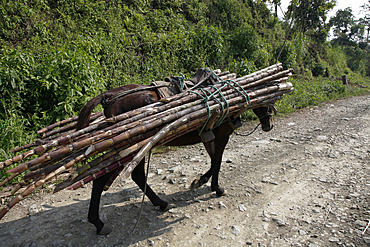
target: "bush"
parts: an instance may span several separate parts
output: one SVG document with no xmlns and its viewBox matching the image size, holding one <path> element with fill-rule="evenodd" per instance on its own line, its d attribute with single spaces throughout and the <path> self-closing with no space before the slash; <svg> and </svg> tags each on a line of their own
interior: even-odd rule
<svg viewBox="0 0 370 247">
<path fill-rule="evenodd" d="M 221 29 L 217 27 L 210 26 L 206 26 L 202 24 L 197 26 L 194 33 L 192 47 L 194 51 L 192 55 L 197 58 L 203 61 L 203 67 L 208 66 L 213 66 L 221 64 L 224 59 L 224 55 L 226 51 L 225 46 L 224 36 Z"/>
<path fill-rule="evenodd" d="M 259 49 L 259 39 L 257 34 L 255 30 L 249 25 L 245 23 L 240 27 L 238 28 L 230 35 L 230 51 L 234 59 L 239 60 L 247 59 L 251 59 L 253 58 L 253 54 Z"/>
<path fill-rule="evenodd" d="M 331 47 L 331 46 L 327 48 L 327 54 L 326 61 L 328 62 L 329 66 L 330 73 L 337 77 L 342 75 L 345 71 L 346 69 L 347 59 L 345 55 L 342 50 L 338 47 Z"/>
<path fill-rule="evenodd" d="M 269 63 L 272 58 L 272 54 L 267 51 L 266 49 L 261 47 L 261 48 L 256 51 L 253 55 L 253 59 L 255 64 L 258 69 L 261 69 L 269 66 L 271 64 Z"/>
<path fill-rule="evenodd" d="M 326 69 L 325 65 L 321 62 L 316 62 L 318 63 L 315 63 L 313 67 L 311 69 L 313 76 L 317 77 L 318 76 L 323 76 L 325 73 Z"/>
<path fill-rule="evenodd" d="M 97 94 L 99 89 L 104 89 L 104 84 L 101 78 L 99 67 L 95 60 L 84 51 L 76 47 L 76 50 L 54 50 L 47 54 L 35 54 L 30 51 L 22 50 L 18 48 L 14 49 L 9 49 L 3 48 L 0 52 L 0 90 L 3 96 L 3 107 L 0 111 L 2 117 L 6 117 L 6 111 L 10 111 L 30 119 L 30 124 L 35 125 L 35 120 L 40 121 L 44 124 L 58 120 L 76 114 L 84 103 L 92 96 Z"/>
<path fill-rule="evenodd" d="M 230 66 L 230 70 L 235 73 L 239 76 L 242 76 L 247 75 L 257 70 L 257 69 L 253 61 L 249 61 L 248 59 L 243 59 L 245 60 L 238 61 L 234 60 L 231 64 Z"/>
<path fill-rule="evenodd" d="M 275 57 L 278 57 L 279 53 L 280 53 L 279 61 L 282 63 L 285 69 L 291 68 L 295 68 L 296 66 L 296 59 L 297 55 L 295 49 L 295 48 L 291 41 L 287 41 L 285 45 L 282 45 L 278 47 L 275 51 Z"/>
</svg>

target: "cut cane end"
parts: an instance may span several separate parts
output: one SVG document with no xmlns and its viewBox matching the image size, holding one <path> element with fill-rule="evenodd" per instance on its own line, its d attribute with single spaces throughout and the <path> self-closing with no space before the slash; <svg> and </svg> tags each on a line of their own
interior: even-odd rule
<svg viewBox="0 0 370 247">
<path fill-rule="evenodd" d="M 131 174 L 132 172 L 132 167 L 130 166 L 128 166 L 125 170 L 125 175 L 127 179 Z"/>
<path fill-rule="evenodd" d="M 86 150 L 85 155 L 87 156 L 94 151 L 95 147 L 94 149 L 94 146 L 91 146 Z"/>
</svg>

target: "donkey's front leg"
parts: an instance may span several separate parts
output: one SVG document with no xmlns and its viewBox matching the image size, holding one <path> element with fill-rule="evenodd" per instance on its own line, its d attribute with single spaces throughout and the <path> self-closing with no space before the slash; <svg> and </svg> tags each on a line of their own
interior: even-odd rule
<svg viewBox="0 0 370 247">
<path fill-rule="evenodd" d="M 204 174 L 198 179 L 195 179 L 192 183 L 190 188 L 195 189 L 200 187 L 204 184 L 208 182 L 211 177 L 212 177 L 211 188 L 211 190 L 216 192 L 217 196 L 221 196 L 225 195 L 225 190 L 221 187 L 219 186 L 218 181 L 218 172 L 219 174 L 221 164 L 223 149 L 219 153 L 219 144 L 215 141 L 209 141 L 211 142 L 204 143 L 204 145 L 208 153 L 211 158 L 211 168 Z"/>
<path fill-rule="evenodd" d="M 226 193 L 223 187 L 219 186 L 218 181 L 220 166 L 221 162 L 216 162 L 212 161 L 211 169 L 210 169 L 198 179 L 195 179 L 192 183 L 190 187 L 192 190 L 196 189 L 200 187 L 209 181 L 209 180 L 212 176 L 211 187 L 211 191 L 215 191 L 217 195 L 217 196 L 221 196 L 226 195 Z"/>
<path fill-rule="evenodd" d="M 215 191 L 217 196 L 222 196 L 226 195 L 226 192 L 224 188 L 219 185 L 219 174 L 221 166 L 222 159 L 223 149 L 222 150 L 218 150 L 218 152 L 215 152 L 211 158 L 211 166 L 212 176 L 211 187 L 211 191 Z M 217 143 L 215 146 L 217 147 Z"/>
<path fill-rule="evenodd" d="M 212 175 L 212 171 L 211 169 L 209 170 L 198 179 L 195 179 L 192 183 L 190 187 L 191 191 L 192 190 L 196 189 L 200 187 L 206 183 L 207 183 L 210 178 Z"/>
<path fill-rule="evenodd" d="M 222 159 L 225 148 L 229 140 L 230 135 L 232 134 L 234 129 L 232 125 L 228 123 L 224 123 L 218 127 L 214 131 L 215 139 L 213 140 L 214 144 L 209 148 L 205 145 L 208 152 L 211 158 L 211 167 L 212 175 L 211 190 L 216 192 L 217 196 L 221 196 L 226 195 L 225 189 L 219 185 L 219 174 L 221 166 Z"/>
</svg>

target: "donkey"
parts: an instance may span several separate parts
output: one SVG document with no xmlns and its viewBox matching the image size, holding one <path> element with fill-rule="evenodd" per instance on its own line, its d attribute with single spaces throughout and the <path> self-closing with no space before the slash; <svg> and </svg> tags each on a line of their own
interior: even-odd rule
<svg viewBox="0 0 370 247">
<path fill-rule="evenodd" d="M 89 126 L 89 117 L 93 110 L 98 104 L 102 104 L 104 109 L 104 114 L 107 118 L 118 115 L 131 110 L 157 102 L 161 97 L 157 89 L 146 85 L 142 85 L 130 84 L 113 89 L 99 95 L 89 101 L 82 109 L 79 116 L 76 128 L 81 129 Z M 191 185 L 191 189 L 196 189 L 206 183 L 212 176 L 211 185 L 211 191 L 216 193 L 217 196 L 222 196 L 226 193 L 224 188 L 219 185 L 219 174 L 223 153 L 229 139 L 235 128 L 241 126 L 241 121 L 239 117 L 224 122 L 220 125 L 212 130 L 214 135 L 213 140 L 206 142 L 201 139 L 198 131 L 194 131 L 177 138 L 165 144 L 167 146 L 178 146 L 193 145 L 202 141 L 211 159 L 211 168 L 199 178 L 194 180 Z M 112 171 L 93 181 L 93 185 L 88 215 L 88 219 L 96 228 L 97 235 L 107 235 L 113 230 L 99 219 L 99 208 L 101 195 L 106 185 L 113 175 Z M 165 211 L 169 209 L 169 203 L 161 199 L 150 187 L 146 182 L 144 167 L 145 165 L 145 158 L 135 168 L 131 175 L 133 180 L 146 195 L 154 206 L 159 206 L 160 210 Z M 263 131 L 270 131 L 273 127 L 273 110 L 271 106 L 265 106 L 253 110 L 259 119 Z M 114 98 L 115 95 L 126 91 L 131 92 L 122 97 Z"/>
</svg>

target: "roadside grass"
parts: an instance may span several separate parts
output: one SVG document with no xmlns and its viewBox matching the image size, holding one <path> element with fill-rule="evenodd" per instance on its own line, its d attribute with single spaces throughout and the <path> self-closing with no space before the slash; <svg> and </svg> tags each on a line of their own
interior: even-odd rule
<svg viewBox="0 0 370 247">
<path fill-rule="evenodd" d="M 309 79 L 305 78 L 299 78 L 290 80 L 294 86 L 294 92 L 288 95 L 284 95 L 283 99 L 277 102 L 276 105 L 279 115 L 283 115 L 288 114 L 296 110 L 311 106 L 315 106 L 332 100 L 346 98 L 370 93 L 370 78 L 364 77 L 354 76 L 349 78 L 349 84 L 344 86 L 340 79 L 333 79 L 321 78 L 321 77 Z"/>
<path fill-rule="evenodd" d="M 355 74 L 349 77 L 349 85 L 343 85 L 341 78 L 331 79 L 320 77 L 315 78 L 311 77 L 309 78 L 301 76 L 297 78 L 289 79 L 289 81 L 293 83 L 294 89 L 292 93 L 284 95 L 282 99 L 276 102 L 275 105 L 278 111 L 278 116 L 286 115 L 300 109 L 311 106 L 315 106 L 332 100 L 345 98 L 362 95 L 370 94 L 370 77 L 362 77 Z M 242 119 L 246 121 L 249 120 L 257 120 L 257 118 L 252 111 L 247 111 L 242 114 Z"/>
</svg>

